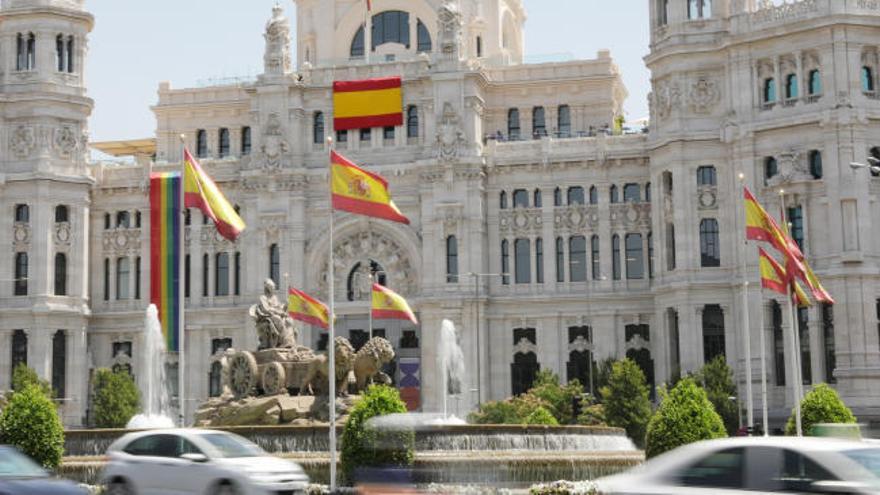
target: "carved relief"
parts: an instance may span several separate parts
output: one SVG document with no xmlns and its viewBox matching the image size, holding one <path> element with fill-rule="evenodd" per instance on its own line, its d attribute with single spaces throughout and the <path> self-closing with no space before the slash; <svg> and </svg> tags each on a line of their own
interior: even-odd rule
<svg viewBox="0 0 880 495">
<path fill-rule="evenodd" d="M 393 239 L 383 233 L 363 231 L 355 233 L 335 243 L 334 256 L 334 287 L 336 300 L 347 300 L 348 278 L 355 266 L 360 265 L 362 273 L 355 282 L 363 282 L 363 276 L 368 278 L 371 261 L 378 263 L 385 272 L 388 286 L 405 297 L 414 295 L 419 290 L 414 266 L 406 254 L 406 250 Z M 328 295 L 327 263 L 324 263 L 323 273 L 318 282 L 319 292 L 322 298 Z M 362 287 L 356 283 L 353 288 L 363 291 Z M 366 296 L 362 292 L 360 296 Z"/>
<path fill-rule="evenodd" d="M 699 188 L 697 195 L 698 205 L 701 210 L 713 210 L 718 208 L 717 201 L 717 189 L 711 186 Z"/>
<path fill-rule="evenodd" d="M 651 220 L 651 208 L 649 203 L 629 203 L 621 204 L 611 205 L 610 218 L 611 228 L 624 229 L 632 231 L 650 228 Z"/>
<path fill-rule="evenodd" d="M 266 125 L 263 131 L 262 142 L 260 150 L 262 157 L 262 167 L 265 169 L 279 169 L 282 165 L 283 155 L 289 151 L 289 146 L 287 142 L 284 138 L 284 130 L 277 113 L 270 113 Z"/>
<path fill-rule="evenodd" d="M 501 233 L 518 235 L 541 234 L 543 227 L 543 222 L 542 211 L 539 209 L 532 209 L 518 208 L 501 212 L 499 220 Z"/>
<path fill-rule="evenodd" d="M 26 158 L 30 156 L 36 147 L 37 142 L 36 133 L 33 127 L 18 125 L 13 131 L 10 138 L 10 150 L 19 158 Z"/>
<path fill-rule="evenodd" d="M 536 344 L 525 338 L 522 338 L 514 345 L 513 350 L 513 354 L 527 354 L 532 353 L 537 354 L 538 349 Z"/>
<path fill-rule="evenodd" d="M 31 236 L 29 223 L 15 223 L 13 227 L 13 247 L 15 251 L 22 251 L 26 250 L 30 243 Z"/>
<path fill-rule="evenodd" d="M 437 158 L 443 162 L 453 162 L 459 157 L 461 149 L 465 142 L 463 130 L 461 128 L 460 119 L 450 102 L 446 102 L 443 107 L 443 111 L 438 123 L 438 128 L 436 140 Z"/>
<path fill-rule="evenodd" d="M 105 254 L 117 256 L 135 256 L 141 252 L 141 231 L 137 229 L 118 229 L 114 231 L 104 232 L 102 239 L 102 246 Z"/>
<path fill-rule="evenodd" d="M 438 27 L 440 52 L 448 58 L 459 59 L 462 42 L 462 15 L 458 6 L 454 0 L 445 0 L 441 6 L 438 13 Z"/>
<path fill-rule="evenodd" d="M 63 247 L 70 246 L 71 242 L 71 225 L 67 222 L 62 223 L 55 223 L 55 233 L 54 238 L 56 246 Z"/>
<path fill-rule="evenodd" d="M 289 20 L 284 15 L 284 9 L 280 4 L 276 4 L 273 10 L 273 16 L 267 23 L 264 36 L 266 44 L 264 58 L 265 73 L 270 74 L 281 75 L 291 72 L 291 64 L 290 43 L 291 41 Z"/>
<path fill-rule="evenodd" d="M 708 78 L 702 77 L 693 83 L 690 89 L 689 96 L 691 109 L 696 113 L 701 114 L 710 113 L 720 100 L 721 96 L 721 92 L 717 82 Z"/>
<path fill-rule="evenodd" d="M 76 134 L 73 128 L 69 126 L 62 126 L 54 130 L 53 141 L 53 145 L 56 152 L 61 158 L 70 158 L 75 152 L 79 145 Z"/>
<path fill-rule="evenodd" d="M 568 349 L 569 353 L 572 352 L 578 352 L 582 353 L 588 351 L 593 351 L 593 345 L 589 340 L 585 339 L 583 335 L 578 335 L 574 341 L 569 344 Z"/>
<path fill-rule="evenodd" d="M 758 0 L 758 10 L 752 14 L 752 21 L 758 23 L 765 23 L 777 21 L 785 21 L 797 19 L 804 17 L 811 13 L 818 11 L 818 7 L 817 0 L 798 0 L 791 3 L 786 2 L 776 6 L 772 0 Z"/>
<path fill-rule="evenodd" d="M 598 208 L 594 206 L 576 205 L 565 208 L 557 208 L 554 217 L 554 225 L 557 231 L 582 232 L 586 230 L 588 226 L 594 229 L 598 224 L 599 221 Z"/>
<path fill-rule="evenodd" d="M 809 181 L 813 179 L 808 167 L 807 158 L 801 151 L 791 150 L 790 151 L 780 154 L 777 161 L 779 169 L 779 173 L 768 181 L 768 186 L 776 186 L 783 184 L 794 182 Z"/>
<path fill-rule="evenodd" d="M 655 85 L 654 98 L 654 103 L 653 107 L 656 111 L 659 118 L 666 118 L 671 114 L 672 110 L 681 106 L 681 90 L 677 84 L 666 81 L 660 81 Z"/>
</svg>

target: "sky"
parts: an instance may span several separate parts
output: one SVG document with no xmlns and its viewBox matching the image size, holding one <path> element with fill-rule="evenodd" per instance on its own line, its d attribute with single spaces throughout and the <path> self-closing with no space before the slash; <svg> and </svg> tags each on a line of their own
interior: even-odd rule
<svg viewBox="0 0 880 495">
<path fill-rule="evenodd" d="M 91 138 L 93 142 L 151 137 L 155 134 L 155 120 L 150 107 L 156 103 L 159 81 L 170 81 L 173 88 L 190 87 L 220 78 L 255 76 L 261 72 L 264 43 L 262 33 L 276 0 L 152 0 L 148 2 L 134 2 L 130 0 L 86 0 L 86 8 L 95 16 L 96 24 L 90 38 L 86 78 L 90 95 L 96 102 L 90 123 Z M 565 53 L 579 59 L 595 58 L 598 50 L 608 48 L 619 66 L 630 95 L 626 107 L 628 121 L 648 116 L 649 75 L 642 60 L 648 50 L 648 16 L 646 4 L 640 0 L 524 0 L 528 16 L 526 24 L 526 57 Z M 282 0 L 295 27 L 293 0 Z"/>
</svg>

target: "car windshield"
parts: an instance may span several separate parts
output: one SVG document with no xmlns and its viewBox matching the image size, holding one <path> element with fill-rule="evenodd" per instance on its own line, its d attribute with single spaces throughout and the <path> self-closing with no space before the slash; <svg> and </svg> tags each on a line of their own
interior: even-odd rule
<svg viewBox="0 0 880 495">
<path fill-rule="evenodd" d="M 227 434 L 218 433 L 204 434 L 203 438 L 210 443 L 221 457 L 226 458 L 257 457 L 265 455 L 265 453 L 260 447 L 242 438 Z"/>
<path fill-rule="evenodd" d="M 46 477 L 47 473 L 38 465 L 27 457 L 14 450 L 5 448 L 0 448 L 0 478 L 20 478 L 25 477 L 29 478 L 38 477 Z"/>
<path fill-rule="evenodd" d="M 844 455 L 856 462 L 863 467 L 877 478 L 880 478 L 880 449 L 858 449 L 843 452 Z"/>
</svg>

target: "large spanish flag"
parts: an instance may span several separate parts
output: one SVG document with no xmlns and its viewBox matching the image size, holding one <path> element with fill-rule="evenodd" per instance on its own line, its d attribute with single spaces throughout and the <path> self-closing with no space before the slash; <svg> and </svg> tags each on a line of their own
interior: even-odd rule
<svg viewBox="0 0 880 495">
<path fill-rule="evenodd" d="M 785 234 L 776 222 L 759 203 L 749 190 L 748 188 L 744 188 L 744 195 L 746 218 L 746 235 L 747 239 L 765 242 L 769 243 L 782 253 L 789 251 L 791 243 L 789 243 Z"/>
<path fill-rule="evenodd" d="M 353 81 L 335 81 L 333 86 L 334 116 L 334 127 L 336 131 L 366 128 L 399 126 L 403 124 L 402 82 L 400 77 L 383 78 Z"/>
<path fill-rule="evenodd" d="M 391 199 L 387 181 L 380 176 L 360 168 L 335 151 L 331 151 L 331 173 L 332 205 L 334 209 L 367 216 L 408 224 L 409 220 L 403 215 Z"/>
<path fill-rule="evenodd" d="M 296 289 L 289 289 L 288 302 L 288 314 L 295 320 L 301 321 L 311 325 L 325 329 L 329 328 L 330 309 L 323 303 L 303 292 Z"/>
<path fill-rule="evenodd" d="M 150 174 L 150 301 L 156 306 L 167 349 L 172 352 L 179 351 L 180 325 L 180 282 L 179 278 L 181 258 L 180 248 L 181 244 L 181 176 L 179 172 Z"/>
<path fill-rule="evenodd" d="M 205 216 L 211 218 L 220 234 L 229 241 L 234 241 L 247 226 L 211 178 L 203 169 L 196 159 L 185 148 L 184 153 L 184 203 L 187 208 L 199 208 Z"/>
<path fill-rule="evenodd" d="M 372 317 L 375 319 L 389 319 L 406 320 L 418 325 L 418 321 L 409 305 L 403 297 L 391 290 L 378 284 L 373 284 L 372 289 Z"/>
<path fill-rule="evenodd" d="M 800 307 L 806 307 L 811 306 L 809 299 L 803 289 L 797 281 L 789 276 L 784 268 L 771 256 L 762 248 L 759 247 L 759 264 L 762 287 L 766 288 L 783 295 L 788 295 L 788 284 L 791 283 L 793 290 L 793 301 Z"/>
</svg>

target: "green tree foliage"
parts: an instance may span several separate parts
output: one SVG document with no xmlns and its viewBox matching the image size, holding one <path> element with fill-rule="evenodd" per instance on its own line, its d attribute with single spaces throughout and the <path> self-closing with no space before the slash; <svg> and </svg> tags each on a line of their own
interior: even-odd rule
<svg viewBox="0 0 880 495">
<path fill-rule="evenodd" d="M 341 464 L 344 475 L 351 482 L 354 471 L 359 467 L 376 466 L 408 466 L 413 464 L 415 436 L 411 430 L 387 430 L 374 428 L 368 425 L 368 419 L 390 414 L 407 412 L 405 403 L 401 400 L 398 390 L 382 385 L 371 385 L 353 408 L 345 426 L 342 438 Z"/>
<path fill-rule="evenodd" d="M 849 424 L 856 423 L 857 419 L 841 399 L 836 391 L 825 383 L 814 386 L 813 390 L 806 394 L 801 403 L 802 428 L 805 435 L 810 435 L 814 425 L 824 423 L 834 423 Z M 796 427 L 795 410 L 793 410 L 786 426 L 786 435 L 796 435 Z"/>
<path fill-rule="evenodd" d="M 470 414 L 468 418 L 468 422 L 474 424 L 521 424 L 523 418 L 521 417 L 518 405 L 513 398 L 507 400 L 486 402 L 480 405 L 479 410 Z"/>
<path fill-rule="evenodd" d="M 604 406 L 600 404 L 585 405 L 582 408 L 581 414 L 577 417 L 577 424 L 583 426 L 605 426 L 607 423 L 604 410 Z"/>
<path fill-rule="evenodd" d="M 539 398 L 547 404 L 546 408 L 553 416 L 559 424 L 574 424 L 576 419 L 573 410 L 573 404 L 576 397 L 581 397 L 585 390 L 576 378 L 565 385 L 561 385 L 558 376 L 551 371 L 543 370 L 538 372 L 534 384 L 527 394 Z"/>
<path fill-rule="evenodd" d="M 558 426 L 559 423 L 552 413 L 544 407 L 539 406 L 532 411 L 524 420 L 524 424 L 531 425 L 543 425 Z"/>
<path fill-rule="evenodd" d="M 730 398 L 738 395 L 734 384 L 732 371 L 723 355 L 719 355 L 703 367 L 695 376 L 696 380 L 704 389 L 708 398 L 723 421 L 728 435 L 734 435 L 738 427 L 739 415 L 736 402 Z"/>
<path fill-rule="evenodd" d="M 63 427 L 56 408 L 52 401 L 38 385 L 31 384 L 17 390 L 0 416 L 0 443 L 10 444 L 16 447 L 46 468 L 53 469 L 59 465 L 62 457 L 64 441 Z"/>
<path fill-rule="evenodd" d="M 123 428 L 139 410 L 140 400 L 139 392 L 131 376 L 125 370 L 112 371 L 104 367 L 95 371 L 93 382 L 93 406 L 95 426 L 99 428 Z"/>
<path fill-rule="evenodd" d="M 596 393 L 595 395 L 597 400 L 601 400 L 601 389 L 607 386 L 612 372 L 613 366 L 616 361 L 614 358 L 609 357 L 597 363 L 593 362 L 593 368 L 594 380 L 596 388 Z"/>
<path fill-rule="evenodd" d="M 646 443 L 646 456 L 652 457 L 686 444 L 706 439 L 723 438 L 726 434 L 723 421 L 715 411 L 705 392 L 693 378 L 684 378 L 670 391 L 661 390 L 662 402 L 648 424 Z"/>
<path fill-rule="evenodd" d="M 605 415 L 608 425 L 625 429 L 629 437 L 639 446 L 644 445 L 645 430 L 651 414 L 651 404 L 644 374 L 636 363 L 628 358 L 614 363 L 610 377 L 606 386 L 601 389 Z"/>
<path fill-rule="evenodd" d="M 20 362 L 13 370 L 12 385 L 13 392 L 22 391 L 30 385 L 37 386 L 47 397 L 52 398 L 55 396 L 51 386 L 47 380 L 43 380 L 39 378 L 35 370 Z"/>
</svg>

